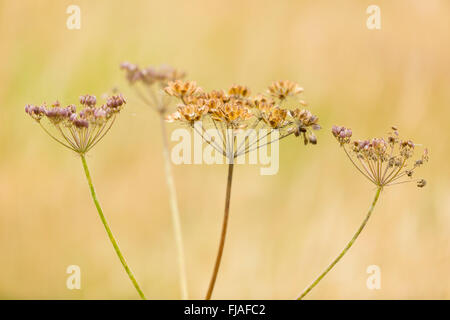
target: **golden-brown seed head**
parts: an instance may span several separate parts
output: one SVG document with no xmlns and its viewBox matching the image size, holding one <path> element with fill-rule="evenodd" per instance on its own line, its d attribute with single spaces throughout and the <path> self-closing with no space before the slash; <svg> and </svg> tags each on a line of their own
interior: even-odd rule
<svg viewBox="0 0 450 320">
<path fill-rule="evenodd" d="M 298 84 L 292 81 L 288 80 L 284 80 L 280 81 L 277 81 L 272 83 L 272 84 L 268 89 L 268 93 L 272 96 L 282 100 L 288 97 L 289 96 L 293 96 L 301 93 L 304 90 Z"/>
<path fill-rule="evenodd" d="M 174 80 L 176 81 L 171 81 L 169 82 L 167 87 L 164 88 L 164 90 L 168 95 L 176 97 L 182 99 L 185 97 L 193 96 L 202 93 L 202 88 L 198 87 L 195 81 L 190 81 Z"/>
<path fill-rule="evenodd" d="M 192 126 L 193 126 L 196 121 L 200 121 L 204 115 L 208 112 L 208 107 L 204 105 L 194 104 L 189 104 L 183 105 L 178 106 L 177 111 L 167 116 L 166 119 L 169 122 L 179 121 L 184 122 Z"/>
<path fill-rule="evenodd" d="M 296 109 L 292 110 L 285 109 L 276 104 L 274 98 L 261 95 L 254 97 L 249 96 L 250 91 L 247 87 L 239 85 L 232 86 L 227 93 L 223 90 L 215 90 L 208 92 L 199 89 L 194 82 L 173 81 L 165 90 L 167 94 L 180 99 L 181 105 L 177 112 L 166 118 L 171 122 L 176 121 L 192 123 L 193 121 L 206 120 L 205 125 L 213 125 L 218 130 L 247 128 L 253 130 L 266 129 L 279 131 L 281 139 L 292 134 L 296 136 L 302 136 L 305 144 L 317 144 L 317 138 L 311 131 L 320 129 L 317 117 L 307 110 Z M 273 84 L 270 91 L 278 98 L 282 99 L 287 96 L 300 93 L 302 89 L 296 84 L 290 81 L 280 81 Z"/>
<path fill-rule="evenodd" d="M 276 106 L 271 108 L 267 107 L 264 107 L 261 111 L 262 118 L 271 128 L 275 129 L 279 129 L 284 127 L 290 123 L 287 119 L 288 111 L 277 106 Z"/>
<path fill-rule="evenodd" d="M 253 116 L 249 109 L 245 106 L 235 101 L 231 101 L 226 103 L 218 102 L 215 103 L 215 107 L 210 110 L 210 115 L 213 120 L 225 123 L 228 127 L 235 128 L 241 128 L 245 126 L 245 122 Z"/>
<path fill-rule="evenodd" d="M 252 107 L 262 110 L 263 109 L 269 109 L 275 106 L 275 102 L 272 98 L 264 96 L 265 95 L 258 95 L 250 101 Z"/>
<path fill-rule="evenodd" d="M 233 97 L 238 98 L 246 98 L 250 95 L 250 91 L 248 87 L 246 86 L 238 85 L 234 85 L 228 90 L 228 94 Z"/>
</svg>

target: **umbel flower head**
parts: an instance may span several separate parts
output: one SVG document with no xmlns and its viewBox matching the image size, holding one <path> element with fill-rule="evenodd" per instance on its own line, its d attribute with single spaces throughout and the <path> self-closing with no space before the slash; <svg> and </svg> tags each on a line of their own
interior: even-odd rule
<svg viewBox="0 0 450 320">
<path fill-rule="evenodd" d="M 302 87 L 301 87 L 296 83 L 289 80 L 283 80 L 285 81 L 280 81 L 274 82 L 270 85 L 268 89 L 268 93 L 272 96 L 281 100 L 285 99 L 289 96 L 293 96 L 299 94 L 304 91 Z"/>
<path fill-rule="evenodd" d="M 351 140 L 352 136 L 352 130 L 341 126 L 332 126 L 332 133 L 356 168 L 368 179 L 373 183 L 379 187 L 383 187 L 403 183 L 415 181 L 418 187 L 424 187 L 427 182 L 423 179 L 412 179 L 416 169 L 424 164 L 429 158 L 426 147 L 419 158 L 413 159 L 415 150 L 417 145 L 410 140 L 400 138 L 397 127 L 393 127 L 386 138 L 374 138 L 367 140 Z"/>
<path fill-rule="evenodd" d="M 279 81 L 272 84 L 268 91 L 272 96 L 259 95 L 251 97 L 249 88 L 241 85 L 234 85 L 226 91 L 222 90 L 214 90 L 207 93 L 193 81 L 177 81 L 170 81 L 164 90 L 168 95 L 179 99 L 177 111 L 165 117 L 168 122 L 178 122 L 183 123 L 197 130 L 195 123 L 201 120 L 203 132 L 198 132 L 204 140 L 225 156 L 235 158 L 263 146 L 284 138 L 291 135 L 303 137 L 304 144 L 317 144 L 317 139 L 312 131 L 320 129 L 318 122 L 319 119 L 308 110 L 296 108 L 287 109 L 280 106 L 287 96 L 295 96 L 301 93 L 302 89 L 295 83 L 290 81 Z M 254 131 L 264 129 L 268 133 L 253 141 L 248 141 L 247 136 L 244 144 L 237 145 L 235 140 L 236 134 L 240 129 L 249 129 Z M 221 141 L 216 141 L 204 130 L 205 126 L 216 130 Z M 266 143 L 260 143 L 262 139 L 271 139 Z M 273 134 L 276 130 L 279 137 Z"/>
<path fill-rule="evenodd" d="M 126 101 L 121 94 L 108 97 L 103 105 L 97 106 L 97 100 L 95 96 L 86 94 L 80 97 L 79 101 L 81 105 L 81 110 L 72 104 L 62 108 L 58 100 L 50 106 L 44 104 L 40 106 L 26 104 L 25 108 L 25 112 L 38 122 L 45 132 L 62 145 L 78 153 L 83 155 L 91 149 L 105 136 L 112 126 L 115 120 L 117 115 L 121 110 Z"/>
<path fill-rule="evenodd" d="M 137 91 L 138 95 L 142 101 L 159 112 L 164 114 L 167 110 L 166 109 L 168 104 L 164 94 L 162 94 L 162 89 L 166 87 L 169 81 L 174 81 L 182 79 L 185 77 L 185 73 L 167 65 L 155 66 L 151 66 L 144 68 L 140 68 L 138 65 L 127 62 L 120 63 L 120 68 L 125 71 L 125 76 L 131 86 Z"/>
</svg>

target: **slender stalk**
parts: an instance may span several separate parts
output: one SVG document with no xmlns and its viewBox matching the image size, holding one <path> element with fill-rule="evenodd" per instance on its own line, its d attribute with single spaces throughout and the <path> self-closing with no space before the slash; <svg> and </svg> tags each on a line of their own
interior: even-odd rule
<svg viewBox="0 0 450 320">
<path fill-rule="evenodd" d="M 325 270 L 310 286 L 306 288 L 303 292 L 296 300 L 300 300 L 304 298 L 322 279 L 340 260 L 350 248 L 358 237 L 367 223 L 370 217 L 377 202 L 383 187 L 378 187 L 374 198 L 370 208 L 365 218 L 362 223 L 353 237 L 348 243 L 341 253 L 338 256 Z"/>
<path fill-rule="evenodd" d="M 94 203 L 96 207 L 101 220 L 105 228 L 109 238 L 125 270 L 137 291 L 142 299 L 146 299 L 144 294 L 140 288 L 132 272 L 128 266 L 125 259 L 122 254 L 109 226 L 104 215 L 101 207 L 97 198 L 90 174 L 84 154 L 80 154 L 83 166 L 89 186 Z"/>
<path fill-rule="evenodd" d="M 224 215 L 223 220 L 222 229 L 219 247 L 212 276 L 209 285 L 208 289 L 205 300 L 210 300 L 212 295 L 218 273 L 220 265 L 224 247 L 225 242 L 228 223 L 229 215 L 230 201 L 232 181 L 234 164 L 232 160 L 228 166 L 228 173 L 226 194 Z"/>
<path fill-rule="evenodd" d="M 169 201 L 171 210 L 172 220 L 177 250 L 178 260 L 178 265 L 182 299 L 184 300 L 188 299 L 188 295 L 186 271 L 185 263 L 183 242 L 181 226 L 175 185 L 172 173 L 169 155 L 168 136 L 167 138 L 166 125 L 164 119 L 163 113 L 161 113 L 161 126 L 163 146 L 163 155 L 165 166 L 165 172 L 166 180 L 169 192 Z"/>
</svg>

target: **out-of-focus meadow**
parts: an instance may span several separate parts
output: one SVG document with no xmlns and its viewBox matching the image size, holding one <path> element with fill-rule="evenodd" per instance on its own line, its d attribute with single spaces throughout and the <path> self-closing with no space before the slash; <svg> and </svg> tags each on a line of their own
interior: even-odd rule
<svg viewBox="0 0 450 320">
<path fill-rule="evenodd" d="M 394 124 L 404 136 L 429 147 L 431 161 L 416 173 L 429 182 L 422 190 L 412 183 L 386 188 L 372 218 L 356 244 L 331 273 L 307 297 L 322 299 L 383 299 L 450 298 L 450 185 L 449 181 L 450 55 L 450 4 L 447 0 L 355 1 L 103 1 L 0 1 L 0 105 L 0 298 L 129 299 L 138 298 L 110 244 L 91 199 L 79 158 L 50 140 L 24 112 L 24 104 L 61 101 L 63 105 L 76 102 L 80 94 L 91 93 L 99 96 L 117 87 L 129 101 L 110 133 L 88 156 L 93 178 L 107 218 L 129 263 L 149 299 L 180 298 L 175 249 L 162 161 L 159 121 L 155 114 L 137 99 L 118 67 L 124 59 L 142 66 L 165 63 L 188 71 L 188 77 L 207 89 L 228 87 L 234 83 L 245 84 L 260 93 L 274 80 L 291 79 L 305 88 L 303 96 L 312 112 L 318 115 L 322 126 L 316 146 L 303 146 L 301 139 L 288 138 L 280 143 L 280 171 L 274 176 L 260 176 L 258 166 L 238 166 L 234 176 L 229 233 L 213 298 L 294 299 L 328 264 L 351 237 L 365 215 L 375 190 L 351 165 L 330 133 L 331 124 L 351 126 L 357 139 L 383 135 Z M 226 174 L 226 166 L 184 165 L 174 167 L 186 250 L 190 298 L 203 299 L 216 255 L 223 212 Z M 82 275 L 81 291 L 66 289 L 66 267 L 79 264 Z M 66 8 L 73 3 L 81 7 L 81 30 L 66 29 Z M 381 7 L 381 30 L 367 30 L 367 6 L 374 3 Z M 366 286 L 368 265 L 381 267 L 381 290 L 369 290 Z"/>
</svg>

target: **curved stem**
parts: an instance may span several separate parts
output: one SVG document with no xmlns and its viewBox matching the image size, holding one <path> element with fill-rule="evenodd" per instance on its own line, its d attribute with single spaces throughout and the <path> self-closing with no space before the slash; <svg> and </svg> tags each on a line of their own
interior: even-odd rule
<svg viewBox="0 0 450 320">
<path fill-rule="evenodd" d="M 163 154 L 165 166 L 165 175 L 168 188 L 169 192 L 169 201 L 171 210 L 172 218 L 172 222 L 174 230 L 176 246 L 177 247 L 178 263 L 180 282 L 182 298 L 184 300 L 188 299 L 188 295 L 186 271 L 184 253 L 182 234 L 176 191 L 175 185 L 172 173 L 169 155 L 168 142 L 166 127 L 163 114 L 161 112 L 161 126 L 163 146 Z"/>
<path fill-rule="evenodd" d="M 325 270 L 310 286 L 306 288 L 303 292 L 296 300 L 300 300 L 304 298 L 322 279 L 340 260 L 350 248 L 358 237 L 367 223 L 370 217 L 377 202 L 383 187 L 378 187 L 370 208 L 365 218 L 355 234 L 343 250 L 338 256 Z"/>
<path fill-rule="evenodd" d="M 210 300 L 212 295 L 216 280 L 220 265 L 224 247 L 225 242 L 228 223 L 230 203 L 231 189 L 233 173 L 234 164 L 232 159 L 228 166 L 228 173 L 226 194 L 225 207 L 222 228 L 221 237 L 218 251 L 213 272 L 205 299 Z"/>
<path fill-rule="evenodd" d="M 80 154 L 83 166 L 89 186 L 93 200 L 99 214 L 101 220 L 105 228 L 109 238 L 123 266 L 125 270 L 137 291 L 142 299 L 146 299 L 144 294 L 140 288 L 136 280 L 127 264 L 125 259 L 122 254 L 114 237 L 104 215 L 101 207 L 97 198 L 90 174 L 84 154 Z"/>
</svg>

